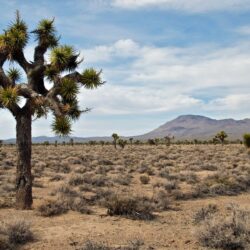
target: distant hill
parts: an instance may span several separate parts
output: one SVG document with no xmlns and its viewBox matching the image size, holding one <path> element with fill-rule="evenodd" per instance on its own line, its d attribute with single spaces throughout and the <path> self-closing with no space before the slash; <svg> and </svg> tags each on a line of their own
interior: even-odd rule
<svg viewBox="0 0 250 250">
<path fill-rule="evenodd" d="M 224 130 L 228 135 L 230 140 L 238 139 L 242 139 L 242 135 L 245 133 L 250 132 L 250 119 L 237 120 L 231 119 L 226 119 L 218 120 L 209 118 L 204 116 L 194 115 L 184 115 L 178 117 L 175 119 L 164 124 L 158 128 L 150 132 L 140 136 L 137 138 L 144 139 L 155 138 L 159 137 L 160 138 L 169 135 L 173 136 L 177 139 L 183 140 L 184 139 L 210 139 L 218 132 Z"/>
<path fill-rule="evenodd" d="M 242 139 L 242 135 L 245 133 L 250 132 L 250 119 L 237 120 L 231 119 L 226 119 L 218 120 L 209 118 L 204 116 L 194 115 L 184 115 L 178 117 L 175 119 L 164 124 L 158 128 L 148 133 L 142 135 L 136 136 L 131 136 L 135 139 L 146 140 L 152 138 L 162 138 L 168 135 L 174 136 L 176 140 L 180 140 L 189 139 L 187 140 L 198 139 L 204 140 L 211 139 L 218 132 L 224 130 L 229 136 L 228 140 Z M 78 137 L 51 137 L 42 136 L 38 137 L 33 137 L 32 139 L 33 143 L 42 143 L 46 141 L 53 143 L 57 140 L 59 144 L 64 141 L 67 142 L 72 138 L 73 138 L 75 142 L 102 141 L 110 141 L 113 139 L 110 137 L 90 137 L 86 138 Z M 5 143 L 15 143 L 15 139 L 4 140 Z"/>
</svg>

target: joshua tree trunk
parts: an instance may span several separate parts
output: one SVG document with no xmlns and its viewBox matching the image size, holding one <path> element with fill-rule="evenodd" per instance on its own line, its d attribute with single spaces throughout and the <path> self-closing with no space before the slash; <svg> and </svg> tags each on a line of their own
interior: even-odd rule
<svg viewBox="0 0 250 250">
<path fill-rule="evenodd" d="M 22 112 L 16 116 L 16 128 L 17 136 L 16 134 L 17 152 L 16 187 L 16 209 L 31 209 L 32 201 L 32 186 L 31 163 L 31 128 L 32 118 L 31 114 L 30 105 L 26 103 L 26 108 L 22 110 Z"/>
</svg>

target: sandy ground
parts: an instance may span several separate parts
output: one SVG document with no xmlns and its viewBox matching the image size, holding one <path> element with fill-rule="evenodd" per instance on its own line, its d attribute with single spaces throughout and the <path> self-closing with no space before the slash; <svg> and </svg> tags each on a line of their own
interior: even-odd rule
<svg viewBox="0 0 250 250">
<path fill-rule="evenodd" d="M 43 217 L 39 215 L 36 209 L 44 200 L 50 198 L 50 192 L 60 186 L 67 185 L 68 179 L 73 173 L 62 173 L 65 179 L 58 182 L 53 182 L 49 181 L 50 177 L 56 174 L 59 174 L 45 168 L 44 173 L 40 178 L 35 179 L 36 183 L 41 184 L 41 187 L 33 187 L 34 199 L 33 210 L 27 211 L 18 211 L 13 208 L 4 208 L 0 209 L 0 221 L 9 221 L 23 218 L 31 223 L 32 230 L 36 238 L 34 242 L 25 244 L 19 249 L 53 249 L 57 250 L 80 249 L 84 242 L 88 239 L 99 242 L 103 242 L 107 245 L 112 246 L 125 246 L 131 241 L 136 240 L 140 240 L 144 243 L 140 249 L 205 249 L 200 246 L 196 239 L 197 226 L 193 222 L 194 214 L 201 208 L 209 204 L 216 204 L 221 212 L 226 212 L 226 207 L 232 203 L 237 204 L 245 210 L 250 211 L 250 192 L 243 192 L 242 194 L 230 196 L 219 196 L 186 200 L 175 200 L 171 209 L 166 211 L 154 212 L 157 216 L 155 220 L 149 221 L 133 220 L 116 216 L 107 216 L 107 209 L 101 206 L 95 205 L 90 208 L 93 212 L 91 215 L 70 211 L 62 215 L 51 217 Z M 151 147 L 147 147 L 148 152 L 137 155 L 140 150 L 143 152 L 143 148 L 135 150 L 128 149 L 123 151 L 114 151 L 111 147 L 104 152 L 100 147 L 96 148 L 90 148 L 86 146 L 88 150 L 86 154 L 86 149 L 76 145 L 76 149 L 69 148 L 68 156 L 72 155 L 77 156 L 84 154 L 95 156 L 91 162 L 98 160 L 99 154 L 101 158 L 110 159 L 114 162 L 113 168 L 114 173 L 118 172 L 119 166 L 124 166 L 124 159 L 131 153 L 131 165 L 144 162 L 152 163 L 156 159 L 154 155 L 163 155 L 167 149 L 163 147 L 156 149 Z M 225 157 L 223 157 L 216 163 L 219 168 L 236 162 L 240 165 L 244 165 L 248 172 L 249 168 L 248 156 L 240 146 L 229 146 L 222 149 L 218 153 L 224 152 Z M 150 195 L 153 191 L 153 185 L 160 180 L 159 175 L 150 176 L 150 183 L 146 185 L 142 185 L 139 180 L 140 174 L 132 171 L 133 179 L 130 185 L 126 187 L 118 185 L 110 188 L 125 190 L 127 192 Z M 178 155 L 187 161 L 171 160 L 178 163 L 179 167 L 179 171 L 174 171 L 180 173 L 193 170 L 187 169 L 189 159 L 199 161 L 201 156 L 195 147 L 180 146 Z M 51 147 L 50 149 L 47 148 L 42 151 L 35 149 L 34 158 L 42 162 L 51 161 L 53 165 L 60 152 L 64 160 L 68 157 L 65 155 L 66 149 L 56 149 Z M 196 170 L 195 171 L 198 177 L 198 182 L 200 182 L 209 175 L 213 173 L 208 170 Z M 217 159 L 210 159 L 215 151 L 212 145 L 208 154 L 205 145 L 201 149 L 204 157 L 212 155 L 207 161 L 214 163 Z M 13 180 L 14 169 L 7 170 L 9 182 Z M 4 149 L 7 154 L 14 161 L 15 153 Z M 190 185 L 184 182 L 179 185 L 184 189 L 190 189 Z M 70 165 L 71 170 L 82 165 L 82 164 L 76 164 Z M 52 154 L 50 150 L 59 150 L 58 155 Z M 1 186 L 5 184 L 6 179 L 2 178 Z M 140 161 L 136 162 L 136 157 L 141 157 Z M 95 170 L 98 166 L 98 163 L 94 162 Z M 240 154 L 245 155 L 245 158 L 239 158 Z M 115 153 L 109 152 L 112 156 L 107 155 L 108 150 Z M 47 154 L 46 159 L 40 156 Z M 156 168 L 153 163 L 151 168 Z M 160 163 L 159 157 L 157 163 Z M 3 198 L 7 196 L 2 194 Z M 176 148 L 171 151 L 173 153 Z M 193 153 L 193 157 L 189 156 Z M 2 162 L 6 161 L 6 157 Z M 1 174 L 3 177 L 3 170 Z"/>
</svg>

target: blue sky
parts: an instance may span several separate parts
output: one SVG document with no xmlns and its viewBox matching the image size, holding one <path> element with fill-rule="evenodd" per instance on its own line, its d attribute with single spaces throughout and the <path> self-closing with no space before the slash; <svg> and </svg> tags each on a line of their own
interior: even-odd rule
<svg viewBox="0 0 250 250">
<path fill-rule="evenodd" d="M 95 136 L 110 135 L 114 132 L 124 135 L 135 135 L 147 132 L 180 115 L 187 114 L 196 114 L 209 116 L 218 119 L 231 117 L 237 119 L 249 117 L 250 95 L 250 0 L 187 0 L 89 0 L 39 1 L 24 1 L 2 0 L 0 12 L 0 29 L 3 30 L 12 20 L 16 9 L 19 9 L 22 16 L 32 30 L 42 18 L 54 18 L 58 32 L 61 36 L 61 43 L 74 45 L 76 49 L 80 51 L 85 60 L 80 69 L 93 66 L 98 69 L 103 69 L 103 77 L 107 82 L 103 87 L 93 91 L 83 89 L 79 97 L 82 107 L 89 107 L 93 109 L 73 125 L 73 136 Z M 1 110 L 0 123 L 0 138 L 15 137 L 15 121 L 7 111 Z M 46 120 L 42 119 L 33 123 L 33 136 L 44 135 L 53 135 L 50 128 L 51 116 Z M 30 42 L 25 51 L 28 58 L 32 59 L 32 53 L 35 43 L 31 36 Z"/>
</svg>

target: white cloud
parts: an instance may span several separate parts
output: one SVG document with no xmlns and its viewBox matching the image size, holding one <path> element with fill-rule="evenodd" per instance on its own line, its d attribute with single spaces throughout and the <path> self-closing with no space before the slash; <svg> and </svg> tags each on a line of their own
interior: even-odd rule
<svg viewBox="0 0 250 250">
<path fill-rule="evenodd" d="M 201 0 L 113 0 L 113 6 L 128 9 L 134 9 L 150 7 L 156 7 L 168 9 L 185 11 L 190 12 L 202 12 L 211 11 L 232 10 L 238 10 L 240 9 L 245 10 L 250 8 L 250 0 L 211 0 L 207 1 Z"/>
<path fill-rule="evenodd" d="M 187 112 L 194 110 L 215 112 L 219 109 L 233 116 L 235 111 L 238 115 L 243 114 L 240 107 L 250 105 L 250 98 L 244 94 L 249 91 L 250 67 L 250 43 L 239 43 L 234 46 L 220 48 L 212 46 L 206 45 L 198 47 L 182 48 L 176 47 L 158 47 L 141 45 L 132 40 L 122 40 L 110 45 L 101 46 L 105 56 L 99 53 L 100 47 L 93 48 L 86 53 L 86 59 L 87 63 L 92 57 L 92 64 L 112 63 L 103 68 L 107 84 L 102 88 L 93 93 L 83 92 L 82 96 L 82 100 L 90 106 L 96 108 L 92 111 L 98 114 L 144 114 L 158 112 Z M 117 44 L 120 44 L 128 46 L 117 46 Z M 199 97 L 200 92 L 203 96 Z M 206 101 L 207 97 L 210 101 Z"/>
<path fill-rule="evenodd" d="M 82 118 L 74 126 L 75 135 L 95 135 L 95 130 L 98 135 L 108 134 L 112 131 L 116 131 L 118 127 L 123 128 L 119 133 L 124 134 L 137 134 L 145 132 L 145 128 L 140 124 L 141 129 L 133 130 L 132 126 L 127 130 L 126 124 L 139 124 L 138 119 L 126 121 L 117 121 L 115 117 L 140 116 L 145 117 L 160 114 L 183 114 L 187 113 L 214 114 L 216 118 L 230 117 L 241 118 L 249 116 L 250 97 L 249 93 L 250 87 L 249 83 L 250 75 L 250 43 L 239 43 L 234 46 L 221 48 L 209 45 L 185 48 L 175 47 L 157 47 L 140 44 L 130 39 L 124 39 L 111 44 L 94 47 L 84 51 L 85 60 L 90 66 L 103 65 L 104 77 L 107 83 L 97 90 L 82 90 L 79 96 L 81 107 L 88 107 L 93 108 L 92 112 Z M 47 121 L 41 120 L 35 122 L 33 128 L 33 135 L 52 134 L 50 129 L 51 117 Z M 14 135 L 14 127 L 8 126 L 9 123 L 13 124 L 13 119 L 4 112 L 4 122 L 1 121 L 0 131 L 8 131 L 4 135 Z M 95 127 L 96 117 L 104 118 Z M 113 117 L 107 122 L 108 117 Z"/>
</svg>

